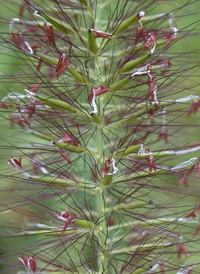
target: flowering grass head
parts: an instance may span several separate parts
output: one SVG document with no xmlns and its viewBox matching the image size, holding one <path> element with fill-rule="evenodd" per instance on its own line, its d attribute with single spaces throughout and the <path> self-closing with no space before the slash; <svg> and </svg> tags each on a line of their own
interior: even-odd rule
<svg viewBox="0 0 200 274">
<path fill-rule="evenodd" d="M 185 82 L 185 78 L 194 73 L 199 64 L 193 58 L 194 52 L 183 52 L 179 45 L 190 37 L 191 28 L 182 27 L 179 18 L 193 4 L 189 1 L 169 11 L 165 2 L 151 1 L 91 1 L 87 0 L 69 1 L 43 1 L 31 0 L 16 4 L 18 16 L 5 21 L 8 27 L 8 35 L 4 37 L 6 53 L 12 52 L 19 62 L 16 73 L 10 76 L 9 92 L 3 96 L 0 102 L 1 113 L 8 127 L 13 127 L 15 135 L 5 139 L 11 149 L 4 151 L 9 163 L 3 171 L 2 178 L 8 176 L 12 183 L 10 188 L 4 187 L 9 196 L 2 203 L 5 212 L 10 215 L 13 210 L 17 213 L 16 225 L 5 231 L 6 237 L 12 237 L 13 240 L 22 239 L 17 247 L 5 248 L 2 257 L 8 262 L 3 271 L 18 270 L 22 265 L 17 265 L 17 257 L 29 273 L 68 273 L 123 274 L 156 273 L 187 274 L 198 271 L 197 246 L 200 226 L 198 218 L 199 208 L 199 187 L 195 178 L 199 178 L 199 143 L 195 136 L 183 134 L 186 127 L 191 130 L 194 126 L 190 122 L 194 115 L 198 114 L 199 98 L 195 93 L 196 89 Z"/>
</svg>

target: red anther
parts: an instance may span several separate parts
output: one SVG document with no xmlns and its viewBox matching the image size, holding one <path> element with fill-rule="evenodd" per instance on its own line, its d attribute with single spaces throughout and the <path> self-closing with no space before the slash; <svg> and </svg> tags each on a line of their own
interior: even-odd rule
<svg viewBox="0 0 200 274">
<path fill-rule="evenodd" d="M 33 49 L 31 50 L 35 50 L 39 48 L 43 48 L 39 45 L 34 45 L 30 47 Z"/>
<path fill-rule="evenodd" d="M 157 82 L 152 80 L 154 80 L 156 76 L 153 76 L 152 73 L 151 69 L 152 65 L 152 63 L 149 63 L 147 67 L 148 77 L 147 83 L 149 87 L 149 89 L 148 93 L 151 98 L 154 99 L 154 90 L 156 83 Z"/>
<path fill-rule="evenodd" d="M 10 114 L 9 117 L 10 123 L 10 127 L 13 128 L 14 123 L 14 119 L 13 114 Z"/>
<path fill-rule="evenodd" d="M 20 106 L 18 102 L 17 101 L 16 106 L 19 114 L 18 123 L 19 125 L 23 125 L 24 127 L 24 124 L 28 126 L 29 128 L 30 126 L 30 122 L 22 115 Z"/>
<path fill-rule="evenodd" d="M 75 137 L 72 133 L 68 132 L 67 132 L 61 140 L 59 140 L 59 142 L 66 143 L 68 143 L 78 146 L 80 145 L 80 143 Z"/>
<path fill-rule="evenodd" d="M 45 21 L 44 23 L 43 29 L 44 33 L 44 39 L 45 43 L 48 43 L 48 37 L 47 33 L 48 31 L 48 27 Z"/>
<path fill-rule="evenodd" d="M 151 173 L 154 168 L 154 171 L 156 171 L 156 165 L 155 167 L 154 157 L 151 155 L 146 158 L 149 163 L 149 172 Z"/>
<path fill-rule="evenodd" d="M 156 105 L 155 109 L 150 110 L 149 113 L 152 117 L 156 112 L 157 112 L 160 107 L 160 102 Z M 152 105 L 151 101 L 150 103 L 150 107 Z"/>
<path fill-rule="evenodd" d="M 182 254 L 186 254 L 185 255 L 187 259 L 191 253 L 185 248 L 184 244 L 178 244 L 178 249 L 177 254 L 179 259 L 180 258 Z"/>
<path fill-rule="evenodd" d="M 192 268 L 188 270 L 186 274 L 191 274 L 192 273 L 193 267 Z"/>
<path fill-rule="evenodd" d="M 112 35 L 108 33 L 105 32 L 92 29 L 91 29 L 94 34 L 95 32 L 94 36 L 95 40 L 97 38 L 105 38 L 109 40 L 110 40 Z"/>
<path fill-rule="evenodd" d="M 199 101 L 195 102 L 196 101 L 193 102 L 191 107 L 190 110 L 189 110 L 187 115 L 190 116 L 193 112 L 195 114 L 198 110 L 200 106 L 200 98 Z"/>
<path fill-rule="evenodd" d="M 4 103 L 0 101 L 0 108 L 3 108 L 8 109 L 7 105 Z"/>
<path fill-rule="evenodd" d="M 64 152 L 60 151 L 59 152 L 64 159 L 70 164 L 72 164 L 71 160 L 70 159 Z"/>
<path fill-rule="evenodd" d="M 43 26 L 44 34 L 44 40 L 45 42 L 50 44 L 50 46 L 55 46 L 55 40 L 53 27 L 52 25 L 48 26 L 45 22 L 44 24 L 44 28 Z"/>
<path fill-rule="evenodd" d="M 147 67 L 147 72 L 148 70 L 150 75 L 152 73 L 151 69 L 152 65 L 152 63 L 150 62 Z"/>
<path fill-rule="evenodd" d="M 38 64 L 36 68 L 38 72 L 40 70 L 42 63 L 42 58 L 40 57 L 38 61 Z"/>
<path fill-rule="evenodd" d="M 163 127 L 162 126 L 159 132 L 158 140 L 162 140 L 162 138 L 165 142 L 166 145 L 168 142 L 168 135 L 167 128 Z"/>
<path fill-rule="evenodd" d="M 19 159 L 19 160 L 13 158 L 13 155 L 10 160 L 8 162 L 14 167 L 16 167 L 16 165 L 21 168 L 22 168 L 21 161 L 21 155 Z"/>
<path fill-rule="evenodd" d="M 22 116 L 23 117 L 19 118 L 19 122 L 23 124 L 25 124 L 29 127 L 30 127 L 30 123 L 26 118 Z"/>
<path fill-rule="evenodd" d="M 12 106 L 12 102 L 10 98 L 8 96 L 7 100 L 8 98 L 8 103 L 10 108 L 12 108 L 13 104 Z"/>
<path fill-rule="evenodd" d="M 55 38 L 54 33 L 53 26 L 49 26 L 48 33 L 49 40 L 49 44 L 55 47 Z"/>
<path fill-rule="evenodd" d="M 44 106 L 44 103 L 37 101 L 33 101 L 33 102 L 29 104 L 27 110 L 26 108 L 26 112 L 29 116 L 28 117 L 29 121 L 32 117 L 32 116 L 35 112 L 35 107 L 38 105 Z"/>
<path fill-rule="evenodd" d="M 189 186 L 188 182 L 188 178 L 190 174 L 191 174 L 194 169 L 196 165 L 196 163 L 194 163 L 190 169 L 184 173 L 182 177 L 179 179 L 178 184 L 179 185 L 183 183 L 184 183 L 185 187 L 188 187 Z"/>
<path fill-rule="evenodd" d="M 41 80 L 40 80 L 34 84 L 30 89 L 31 92 L 36 93 L 38 89 L 40 84 L 41 84 Z"/>
<path fill-rule="evenodd" d="M 137 43 L 140 39 L 142 36 L 143 38 L 144 28 L 140 28 L 138 25 L 137 30 L 135 44 L 137 44 Z"/>
<path fill-rule="evenodd" d="M 14 43 L 17 48 L 19 48 L 19 49 L 24 51 L 24 50 L 29 52 L 30 50 L 27 46 L 25 42 L 25 40 L 22 34 L 23 33 L 21 33 L 17 30 L 15 34 L 13 32 L 9 33 L 9 39 Z"/>
<path fill-rule="evenodd" d="M 153 34 L 149 34 L 149 32 L 146 36 L 146 38 L 143 44 L 145 48 L 150 49 L 148 50 L 152 50 L 155 45 L 156 47 L 157 42 L 156 41 L 155 35 Z"/>
<path fill-rule="evenodd" d="M 11 113 L 10 116 L 10 127 L 13 127 L 14 126 L 14 122 L 17 122 L 19 126 L 22 126 L 20 127 L 25 128 L 24 124 L 20 121 L 19 120 L 19 115 L 16 113 Z"/>
<path fill-rule="evenodd" d="M 151 34 L 150 38 L 154 46 L 155 45 L 157 44 L 155 34 Z"/>
<path fill-rule="evenodd" d="M 150 150 L 148 146 L 145 151 L 146 154 L 149 154 L 150 152 Z"/>
<path fill-rule="evenodd" d="M 196 146 L 199 146 L 200 145 L 200 141 L 198 141 L 186 147 L 188 148 L 192 148 Z M 199 158 L 199 160 L 200 160 L 200 159 Z"/>
<path fill-rule="evenodd" d="M 169 68 L 173 65 L 172 64 L 170 60 L 168 59 L 164 60 L 157 60 L 157 62 L 153 65 L 159 65 L 168 69 Z"/>
<path fill-rule="evenodd" d="M 148 146 L 145 151 L 146 155 L 147 153 L 146 159 L 149 163 L 149 172 L 151 173 L 154 168 L 154 171 L 156 171 L 156 168 L 153 155 L 150 154 L 150 150 Z"/>
<path fill-rule="evenodd" d="M 105 161 L 105 163 L 104 167 L 101 168 L 101 177 L 104 178 L 105 176 L 106 175 L 107 175 L 110 169 L 109 163 L 110 164 L 113 162 L 110 156 L 108 159 L 108 160 Z"/>
<path fill-rule="evenodd" d="M 162 274 L 166 274 L 164 265 L 162 264 L 164 263 L 159 263 L 160 269 Z"/>
<path fill-rule="evenodd" d="M 28 273 L 37 273 L 37 268 L 35 260 L 35 258 L 31 256 L 27 256 L 27 258 L 26 260 L 22 254 L 22 258 L 18 258 L 20 257 L 16 258 L 21 262 L 22 262 L 25 268 Z"/>
<path fill-rule="evenodd" d="M 197 229 L 193 237 L 195 237 L 199 234 L 200 228 L 200 224 L 199 224 Z"/>
<path fill-rule="evenodd" d="M 87 100 L 87 101 L 91 101 L 94 96 L 95 93 L 95 96 L 98 96 L 109 91 L 109 88 L 108 87 L 104 87 L 100 85 L 101 86 L 95 86 L 97 87 L 92 86 L 90 95 L 89 96 Z"/>
<path fill-rule="evenodd" d="M 20 6 L 19 13 L 19 18 L 22 18 L 24 12 L 24 8 L 25 4 L 30 5 L 30 2 L 28 0 L 24 0 L 21 4 Z"/>
<path fill-rule="evenodd" d="M 112 215 L 109 217 L 108 224 L 108 226 L 113 226 L 115 223 L 115 221 Z"/>
<path fill-rule="evenodd" d="M 27 33 L 25 34 L 29 33 L 33 33 L 38 31 L 38 27 L 30 26 L 25 26 L 26 29 L 24 33 Z"/>
<path fill-rule="evenodd" d="M 188 187 L 189 186 L 188 181 L 188 176 L 185 174 L 179 179 L 177 184 L 180 185 L 183 183 L 184 183 L 185 187 Z"/>
<path fill-rule="evenodd" d="M 187 176 L 189 176 L 192 172 L 194 169 L 196 165 L 196 163 L 194 163 L 191 168 L 187 171 Z"/>
<path fill-rule="evenodd" d="M 200 170 L 200 156 L 199 159 L 197 162 L 197 169 L 196 176 L 194 177 L 199 178 Z"/>
<path fill-rule="evenodd" d="M 21 19 L 23 15 L 24 11 L 24 4 L 23 2 L 20 6 L 19 13 L 19 18 Z"/>
<path fill-rule="evenodd" d="M 22 114 L 21 113 L 21 108 L 19 104 L 19 101 L 18 103 L 17 101 L 16 106 L 18 113 Z"/>
<path fill-rule="evenodd" d="M 64 58 L 62 54 L 59 58 L 58 63 L 56 69 L 55 73 L 56 72 L 58 72 L 60 68 L 63 61 L 63 57 Z"/>
<path fill-rule="evenodd" d="M 165 48 L 168 48 L 172 41 L 176 39 L 177 39 L 177 33 L 176 35 L 177 30 L 175 25 L 173 28 L 172 26 L 171 32 L 164 32 L 164 35 L 167 40 L 167 41 L 164 45 Z"/>
<path fill-rule="evenodd" d="M 63 234 L 66 230 L 69 224 L 72 224 L 72 221 L 73 219 L 68 210 L 67 207 L 66 207 L 64 212 L 60 212 L 56 211 L 57 215 L 53 216 L 59 220 L 62 220 L 60 221 L 65 222 L 64 228 L 63 228 L 62 232 Z"/>
<path fill-rule="evenodd" d="M 151 98 L 154 99 L 154 90 L 156 83 L 156 81 L 152 82 L 153 81 L 149 82 L 148 83 L 149 89 L 148 93 Z"/>
<path fill-rule="evenodd" d="M 190 213 L 186 216 L 184 217 L 187 218 L 191 218 L 189 217 L 193 218 L 197 218 L 198 216 L 198 215 L 200 208 L 200 204 L 197 202 L 195 209 Z"/>
<path fill-rule="evenodd" d="M 57 73 L 57 78 L 59 78 L 59 77 L 64 70 L 70 65 L 70 61 L 69 58 L 64 55 L 61 55 L 58 62 L 56 69 L 55 73 L 56 71 Z"/>
</svg>

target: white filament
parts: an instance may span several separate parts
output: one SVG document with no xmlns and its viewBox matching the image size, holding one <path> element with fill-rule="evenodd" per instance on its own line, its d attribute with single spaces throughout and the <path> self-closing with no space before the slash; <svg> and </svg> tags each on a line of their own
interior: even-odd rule
<svg viewBox="0 0 200 274">
<path fill-rule="evenodd" d="M 159 263 L 156 264 L 152 267 L 151 268 L 147 273 L 152 273 L 152 271 L 153 271 L 159 267 Z"/>
<path fill-rule="evenodd" d="M 145 15 L 145 11 L 141 11 L 138 13 L 138 17 L 144 17 Z M 140 27 L 143 28 L 143 25 L 140 19 L 137 21 L 140 23 Z"/>
<path fill-rule="evenodd" d="M 145 151 L 144 150 L 144 145 L 142 143 L 141 146 L 138 152 L 138 155 L 146 155 Z"/>
<path fill-rule="evenodd" d="M 68 220 L 69 219 L 62 216 L 62 215 L 66 214 L 66 212 L 62 212 L 60 216 L 58 214 L 56 217 L 57 219 L 63 221 L 63 222 L 67 222 Z"/>
<path fill-rule="evenodd" d="M 140 75 L 147 74 L 151 80 L 152 82 L 152 77 L 150 73 L 150 70 L 148 70 L 144 71 L 145 67 L 146 69 L 149 64 L 148 62 L 148 64 L 143 67 L 142 67 L 137 71 L 131 74 L 131 78 L 132 77 L 136 75 Z M 157 85 L 156 83 L 153 91 L 155 103 L 158 105 L 157 94 Z M 154 52 L 155 48 L 156 44 L 155 46 L 154 44 L 154 48 L 152 49 Z"/>
<path fill-rule="evenodd" d="M 18 18 L 12 18 L 9 23 L 9 32 L 12 32 L 12 27 L 15 22 L 20 22 L 22 21 Z"/>
<path fill-rule="evenodd" d="M 178 32 L 179 31 L 177 27 L 175 26 L 173 26 L 172 29 L 172 30 L 174 33 L 176 37 Z"/>
<path fill-rule="evenodd" d="M 171 170 L 174 170 L 183 168 L 188 166 L 192 164 L 196 161 L 197 161 L 198 158 L 194 157 L 195 158 L 192 158 L 189 160 L 181 163 L 171 168 Z"/>
<path fill-rule="evenodd" d="M 200 97 L 196 95 L 191 95 L 177 100 L 175 100 L 175 103 L 186 102 L 192 99 L 194 99 L 196 101 L 200 99 Z"/>
<path fill-rule="evenodd" d="M 174 15 L 171 11 L 169 14 L 170 18 L 169 19 L 169 24 L 171 28 L 173 25 L 173 21 L 172 23 Z"/>
<path fill-rule="evenodd" d="M 34 12 L 35 17 L 36 16 L 42 18 L 45 22 L 47 24 L 52 25 L 48 22 L 47 22 L 45 18 L 39 14 L 37 10 Z"/>
<path fill-rule="evenodd" d="M 30 45 L 26 40 L 25 43 L 27 47 L 29 50 L 30 51 L 25 50 L 22 46 L 22 48 L 26 53 L 33 55 L 33 51 L 31 47 L 30 46 Z"/>
<path fill-rule="evenodd" d="M 157 94 L 156 95 L 157 89 L 157 85 L 156 83 L 153 91 L 155 103 L 158 105 Z M 152 76 L 148 70 L 147 73 L 148 75 L 151 80 L 152 83 Z"/>
<path fill-rule="evenodd" d="M 173 151 L 173 154 L 178 155 L 183 155 L 187 153 L 194 152 L 200 150 L 200 146 L 196 146 L 198 147 L 194 147 L 189 149 L 177 151 Z"/>
<path fill-rule="evenodd" d="M 181 268 L 176 274 L 187 274 L 188 272 L 189 271 L 193 269 L 193 268 L 197 266 L 195 265 L 193 265 L 185 269 Z M 185 267 L 185 266 L 184 265 L 184 267 Z"/>
<path fill-rule="evenodd" d="M 115 160 L 113 158 L 111 159 L 112 163 L 113 171 L 109 173 L 106 174 L 108 175 L 114 175 L 118 170 L 118 169 L 115 165 Z"/>
<path fill-rule="evenodd" d="M 25 89 L 23 90 L 31 96 L 36 96 L 36 94 L 35 93 L 28 90 L 29 89 Z"/>
<path fill-rule="evenodd" d="M 153 48 L 151 50 L 151 54 L 153 54 L 155 50 L 156 46 L 156 44 L 154 44 Z"/>
<path fill-rule="evenodd" d="M 44 163 L 37 161 L 39 160 L 31 159 L 34 164 L 35 162 L 36 166 L 37 164 L 39 169 L 40 169 L 43 174 L 49 174 L 49 173 L 45 167 L 44 166 L 40 166 L 38 165 L 42 165 Z"/>
<path fill-rule="evenodd" d="M 92 102 L 93 112 L 92 110 L 91 114 L 96 114 L 97 112 L 96 98 L 96 93 L 95 95 L 96 91 L 94 87 L 93 90 L 93 95 Z"/>
<path fill-rule="evenodd" d="M 149 64 L 148 62 L 148 64 L 142 67 L 132 74 L 131 75 L 132 78 L 134 75 L 138 75 L 147 74 L 151 72 L 148 70 L 144 71 L 142 70 L 146 69 Z"/>
<path fill-rule="evenodd" d="M 26 98 L 30 98 L 30 96 L 20 94 L 12 92 L 10 93 L 1 100 L 1 102 L 5 101 L 5 100 L 10 98 L 11 99 L 15 99 L 22 98 L 22 99 Z"/>
<path fill-rule="evenodd" d="M 171 222 L 176 222 L 174 221 L 178 222 L 191 223 L 199 224 L 200 223 L 196 220 L 191 219 L 187 218 L 160 218 L 157 220 Z"/>
</svg>

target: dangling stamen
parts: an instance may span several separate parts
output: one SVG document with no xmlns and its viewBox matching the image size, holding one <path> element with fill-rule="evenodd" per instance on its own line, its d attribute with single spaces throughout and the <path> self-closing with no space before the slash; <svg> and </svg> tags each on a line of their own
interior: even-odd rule
<svg viewBox="0 0 200 274">
<path fill-rule="evenodd" d="M 145 11 L 140 11 L 138 14 L 138 16 L 136 20 L 134 21 L 137 22 L 137 20 L 140 24 L 141 29 L 143 27 L 142 23 L 140 19 L 145 16 Z"/>
<path fill-rule="evenodd" d="M 118 169 L 115 165 L 115 161 L 112 157 L 111 159 L 113 170 L 112 172 L 108 172 L 107 175 L 114 175 L 118 170 Z"/>
<path fill-rule="evenodd" d="M 95 95 L 96 91 L 94 87 L 93 88 L 93 95 L 92 102 L 93 112 L 92 110 L 91 114 L 96 114 L 97 112 L 96 98 L 96 93 Z"/>
</svg>

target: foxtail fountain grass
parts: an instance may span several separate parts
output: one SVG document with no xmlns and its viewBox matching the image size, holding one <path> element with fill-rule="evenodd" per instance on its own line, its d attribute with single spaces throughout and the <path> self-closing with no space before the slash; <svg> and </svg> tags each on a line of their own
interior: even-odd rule
<svg viewBox="0 0 200 274">
<path fill-rule="evenodd" d="M 3 273 L 112 274 L 168 273 L 175 274 L 199 273 L 198 240 L 200 227 L 198 216 L 200 206 L 198 202 L 200 188 L 198 184 L 200 169 L 200 141 L 192 132 L 195 126 L 194 115 L 200 106 L 200 99 L 197 94 L 198 84 L 191 84 L 192 76 L 196 75 L 199 65 L 194 51 L 184 51 L 184 45 L 195 31 L 197 22 L 182 26 L 182 19 L 195 3 L 190 1 L 167 10 L 168 3 L 164 1 L 127 1 L 75 0 L 68 1 L 44 0 L 24 0 L 19 3 L 10 1 L 10 9 L 16 9 L 16 17 L 2 20 L 8 27 L 7 35 L 1 35 L 6 54 L 16 62 L 16 74 L 4 76 L 7 81 L 3 87 L 0 107 L 3 127 L 14 128 L 1 145 L 4 162 L 2 174 L 3 189 L 7 196 L 1 199 L 2 213 L 11 222 L 4 226 L 3 237 L 8 239 L 9 247 L 4 247 L 2 257 Z"/>
</svg>

